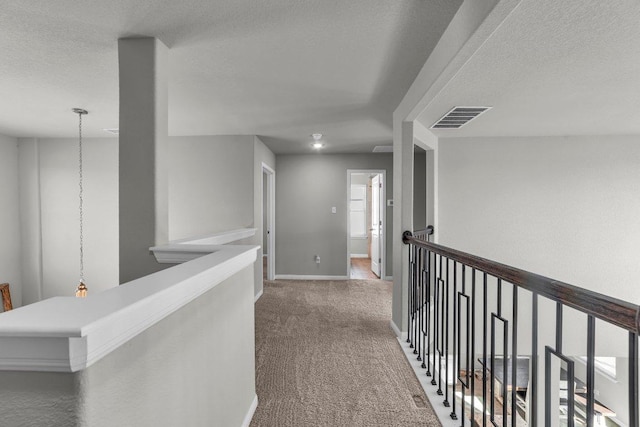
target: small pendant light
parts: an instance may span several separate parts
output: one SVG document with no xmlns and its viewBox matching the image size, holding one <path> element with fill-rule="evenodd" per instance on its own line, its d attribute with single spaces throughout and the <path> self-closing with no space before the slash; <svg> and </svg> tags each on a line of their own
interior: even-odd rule
<svg viewBox="0 0 640 427">
<path fill-rule="evenodd" d="M 80 256 L 80 275 L 79 284 L 76 289 L 75 296 L 81 298 L 86 297 L 88 290 L 84 282 L 84 269 L 83 236 L 83 169 L 82 146 L 82 116 L 88 114 L 86 110 L 78 108 L 73 108 L 72 111 L 78 115 L 79 121 L 79 198 L 79 214 L 80 236 L 79 240 Z"/>
</svg>

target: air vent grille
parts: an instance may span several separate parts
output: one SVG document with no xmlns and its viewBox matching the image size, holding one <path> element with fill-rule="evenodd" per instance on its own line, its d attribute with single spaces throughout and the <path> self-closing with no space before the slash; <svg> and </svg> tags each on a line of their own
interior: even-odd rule
<svg viewBox="0 0 640 427">
<path fill-rule="evenodd" d="M 457 129 L 461 127 L 477 117 L 491 108 L 492 107 L 455 107 L 451 110 L 435 123 L 431 127 L 431 129 Z"/>
<path fill-rule="evenodd" d="M 373 150 L 374 153 L 389 153 L 393 152 L 393 146 L 391 145 L 386 145 L 382 146 L 375 146 Z"/>
</svg>

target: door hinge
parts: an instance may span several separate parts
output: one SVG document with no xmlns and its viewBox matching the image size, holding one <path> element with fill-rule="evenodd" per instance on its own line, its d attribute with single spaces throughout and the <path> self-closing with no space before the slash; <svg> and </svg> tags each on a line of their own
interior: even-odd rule
<svg viewBox="0 0 640 427">
<path fill-rule="evenodd" d="M 381 259 L 380 257 L 378 263 L 381 263 Z"/>
</svg>

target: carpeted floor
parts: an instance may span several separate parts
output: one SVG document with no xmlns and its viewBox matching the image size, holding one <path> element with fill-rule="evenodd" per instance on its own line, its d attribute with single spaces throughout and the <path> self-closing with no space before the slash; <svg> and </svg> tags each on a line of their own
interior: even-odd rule
<svg viewBox="0 0 640 427">
<path fill-rule="evenodd" d="M 391 282 L 380 281 L 352 280 L 348 281 L 279 281 L 265 282 L 264 293 L 256 305 L 256 359 L 258 406 L 250 426 L 286 427 L 294 426 L 441 426 L 389 327 L 391 312 Z"/>
</svg>

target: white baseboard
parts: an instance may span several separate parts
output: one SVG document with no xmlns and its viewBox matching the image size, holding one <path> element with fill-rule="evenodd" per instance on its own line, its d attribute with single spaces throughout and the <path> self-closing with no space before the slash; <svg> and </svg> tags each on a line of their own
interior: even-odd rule
<svg viewBox="0 0 640 427">
<path fill-rule="evenodd" d="M 252 403 L 247 413 L 246 414 L 242 424 L 242 427 L 249 427 L 249 426 L 251 422 L 258 405 L 258 399 L 257 395 L 255 395 Z"/>
<path fill-rule="evenodd" d="M 347 280 L 350 278 L 347 276 L 334 276 L 312 275 L 276 275 L 275 278 L 277 280 Z"/>
<path fill-rule="evenodd" d="M 393 281 L 393 276 L 385 276 L 384 280 L 387 281 Z"/>
<path fill-rule="evenodd" d="M 368 254 L 352 254 L 351 253 L 350 258 L 369 258 Z"/>
<path fill-rule="evenodd" d="M 263 294 L 264 289 L 262 289 L 255 295 L 254 299 L 254 303 L 258 301 L 258 300 Z"/>
<path fill-rule="evenodd" d="M 437 394 L 437 387 L 431 384 L 431 378 L 425 375 L 427 369 L 421 368 L 422 362 L 417 360 L 416 356 L 413 351 L 406 342 L 406 338 L 402 339 L 398 338 L 398 342 L 404 353 L 428 399 L 429 400 L 434 411 L 438 417 L 443 427 L 460 427 L 460 421 L 455 421 L 451 419 L 450 415 L 452 411 L 450 407 L 445 407 L 443 404 L 443 397 Z M 438 374 L 430 363 L 432 373 Z"/>
<path fill-rule="evenodd" d="M 263 258 L 267 258 L 268 256 L 268 254 L 263 254 Z"/>
<path fill-rule="evenodd" d="M 407 338 L 407 334 L 406 332 L 402 332 L 398 326 L 397 326 L 393 320 L 390 321 L 390 326 L 393 331 L 397 337 L 399 339 L 405 341 Z"/>
</svg>

